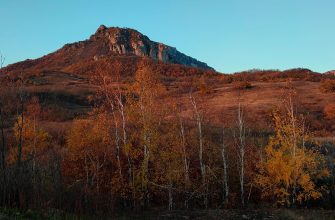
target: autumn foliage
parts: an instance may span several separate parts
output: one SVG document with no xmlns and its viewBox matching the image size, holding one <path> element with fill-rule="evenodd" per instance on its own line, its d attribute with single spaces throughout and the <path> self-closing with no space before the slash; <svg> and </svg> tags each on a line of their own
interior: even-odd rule
<svg viewBox="0 0 335 220">
<path fill-rule="evenodd" d="M 256 130 L 251 130 L 248 115 L 248 108 L 240 101 L 244 93 L 239 93 L 233 123 L 229 123 L 224 111 L 218 123 L 214 124 L 208 114 L 210 107 L 203 104 L 206 94 L 216 93 L 207 78 L 200 78 L 198 83 L 190 82 L 187 87 L 187 101 L 192 108 L 186 115 L 179 97 L 172 97 L 168 103 L 162 97 L 168 96 L 167 88 L 164 83 L 165 76 L 156 72 L 145 63 L 139 62 L 133 78 L 127 79 L 129 83 L 123 83 L 118 68 L 110 75 L 98 70 L 92 80 L 98 92 L 90 98 L 94 105 L 88 114 L 79 116 L 70 123 L 63 133 L 51 132 L 43 121 L 44 102 L 36 97 L 28 96 L 20 86 L 20 81 L 14 85 L 18 88 L 12 96 L 2 96 L 1 102 L 13 111 L 1 111 L 1 182 L 0 188 L 1 204 L 24 209 L 40 207 L 61 209 L 81 213 L 117 212 L 122 210 L 169 209 L 212 208 L 236 208 L 265 203 L 286 207 L 311 205 L 328 203 L 328 189 L 331 185 L 331 177 L 329 156 L 315 140 L 303 116 L 298 114 L 291 98 L 287 100 L 273 112 L 273 130 L 271 134 Z M 251 84 L 241 81 L 244 89 L 249 88 Z M 329 120 L 331 114 L 325 112 Z"/>
<path fill-rule="evenodd" d="M 268 144 L 265 148 L 263 160 L 258 166 L 260 171 L 255 180 L 262 192 L 262 197 L 272 199 L 277 205 L 294 206 L 298 204 L 305 204 L 310 200 L 315 200 L 320 198 L 326 191 L 323 185 L 317 185 L 318 180 L 327 178 L 330 175 L 326 167 L 325 169 L 325 160 L 321 153 L 319 148 L 311 145 L 312 138 L 306 130 L 303 118 L 295 116 L 293 112 L 274 112 L 275 131 L 275 135 L 271 137 Z"/>
<path fill-rule="evenodd" d="M 326 118 L 330 120 L 331 120 L 335 119 L 335 104 L 333 103 L 329 103 L 331 104 L 327 104 L 324 108 L 324 113 Z"/>
<path fill-rule="evenodd" d="M 325 93 L 330 93 L 335 92 L 335 80 L 333 79 L 327 79 L 323 81 L 320 87 L 320 90 Z"/>
</svg>

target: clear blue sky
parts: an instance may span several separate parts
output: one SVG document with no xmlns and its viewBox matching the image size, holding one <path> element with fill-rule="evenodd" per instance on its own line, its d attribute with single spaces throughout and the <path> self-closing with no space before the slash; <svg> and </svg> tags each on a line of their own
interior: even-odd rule
<svg viewBox="0 0 335 220">
<path fill-rule="evenodd" d="M 285 69 L 297 67 L 303 67 L 322 72 L 335 69 L 335 0 L 132 0 L 0 0 L 0 50 L 6 57 L 6 65 L 29 58 L 36 58 L 54 51 L 67 43 L 83 40 L 95 32 L 99 25 L 126 27 L 137 29 L 152 39 L 175 47 L 182 52 L 205 62 L 219 71 L 227 73 L 255 68 L 268 69 Z"/>
</svg>

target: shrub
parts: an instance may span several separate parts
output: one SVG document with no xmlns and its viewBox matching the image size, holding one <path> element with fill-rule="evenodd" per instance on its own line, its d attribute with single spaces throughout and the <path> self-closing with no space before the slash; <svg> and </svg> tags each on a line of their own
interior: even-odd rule
<svg viewBox="0 0 335 220">
<path fill-rule="evenodd" d="M 240 82 L 236 82 L 233 87 L 233 88 L 241 90 L 246 89 L 251 89 L 253 87 L 251 83 L 246 81 L 242 81 Z"/>
<path fill-rule="evenodd" d="M 213 87 L 211 87 L 213 86 L 209 84 L 211 83 L 205 82 L 201 83 L 198 87 L 198 91 L 199 89 L 200 93 L 204 95 L 205 94 L 212 94 L 214 91 Z"/>
<path fill-rule="evenodd" d="M 335 80 L 329 79 L 325 79 L 327 80 L 322 81 L 320 88 L 321 91 L 325 93 L 335 92 Z"/>
<path fill-rule="evenodd" d="M 324 112 L 325 118 L 329 119 L 332 120 L 330 119 L 335 119 L 335 104 L 332 103 L 327 105 L 324 108 Z"/>
</svg>

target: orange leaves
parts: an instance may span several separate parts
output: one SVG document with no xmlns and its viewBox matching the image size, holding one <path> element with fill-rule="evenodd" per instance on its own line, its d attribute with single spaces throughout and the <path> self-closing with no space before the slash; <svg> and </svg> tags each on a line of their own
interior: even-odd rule
<svg viewBox="0 0 335 220">
<path fill-rule="evenodd" d="M 108 121 L 108 114 L 100 114 L 97 116 L 93 116 L 89 119 L 78 119 L 74 121 L 70 130 L 67 136 L 67 146 L 63 161 L 62 162 L 62 173 L 65 178 L 65 182 L 69 188 L 81 186 L 85 193 L 86 196 L 102 196 L 101 192 L 106 192 L 110 191 L 111 184 L 118 182 L 119 187 L 123 184 L 119 184 L 122 180 L 113 178 L 112 173 L 116 173 L 114 167 L 116 163 L 115 162 L 114 149 L 112 137 L 112 131 L 109 126 Z M 120 178 L 116 174 L 115 177 Z M 116 190 L 116 186 L 112 189 Z"/>
<path fill-rule="evenodd" d="M 275 128 L 275 135 L 271 138 L 269 143 L 266 147 L 264 153 L 264 160 L 259 166 L 259 173 L 254 180 L 262 191 L 262 197 L 275 198 L 275 203 L 282 205 L 293 205 L 297 202 L 302 203 L 314 199 L 321 198 L 324 187 L 315 186 L 315 180 L 329 176 L 327 170 L 323 168 L 323 164 L 324 160 L 322 155 L 315 149 L 306 146 L 307 141 L 311 139 L 306 132 L 303 119 L 295 117 L 293 114 L 281 114 L 278 112 L 274 114 Z"/>
<path fill-rule="evenodd" d="M 21 128 L 22 130 L 22 161 L 35 159 L 34 158 L 42 155 L 47 149 L 50 143 L 50 137 L 48 133 L 40 128 L 37 123 L 33 120 L 25 117 L 23 121 L 21 117 L 18 117 L 17 121 L 14 126 L 14 134 L 18 144 L 20 136 Z M 7 158 L 9 164 L 12 164 L 16 162 L 18 158 L 17 157 L 18 150 L 17 147 L 12 147 Z"/>
<path fill-rule="evenodd" d="M 329 103 L 331 104 L 327 104 L 324 108 L 324 114 L 326 119 L 331 120 L 335 120 L 335 104 L 333 103 Z"/>
<path fill-rule="evenodd" d="M 320 88 L 321 92 L 326 93 L 331 93 L 335 92 L 335 80 L 331 79 L 327 79 L 323 81 L 322 82 L 320 86 Z"/>
<path fill-rule="evenodd" d="M 83 154 L 103 152 L 107 149 L 109 135 L 107 126 L 103 120 L 104 115 L 100 115 L 100 117 L 93 121 L 89 119 L 83 119 L 75 120 L 69 133 L 67 141 L 69 148 L 69 155 L 73 154 L 77 157 Z"/>
</svg>

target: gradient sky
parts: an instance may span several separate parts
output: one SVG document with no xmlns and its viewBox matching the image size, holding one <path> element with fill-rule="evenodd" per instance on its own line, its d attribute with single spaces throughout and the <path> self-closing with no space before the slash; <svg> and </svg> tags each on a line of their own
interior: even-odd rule
<svg viewBox="0 0 335 220">
<path fill-rule="evenodd" d="M 95 32 L 99 25 L 126 27 L 135 28 L 153 40 L 176 47 L 179 51 L 205 62 L 219 71 L 227 73 L 256 68 L 265 69 L 285 69 L 299 67 L 309 68 L 315 71 L 323 72 L 335 69 L 335 0 L 136 0 L 28 0 L 0 0 L 0 50 L 6 57 L 5 65 L 30 58 L 36 58 L 54 51 L 67 43 L 86 39 Z"/>
</svg>

